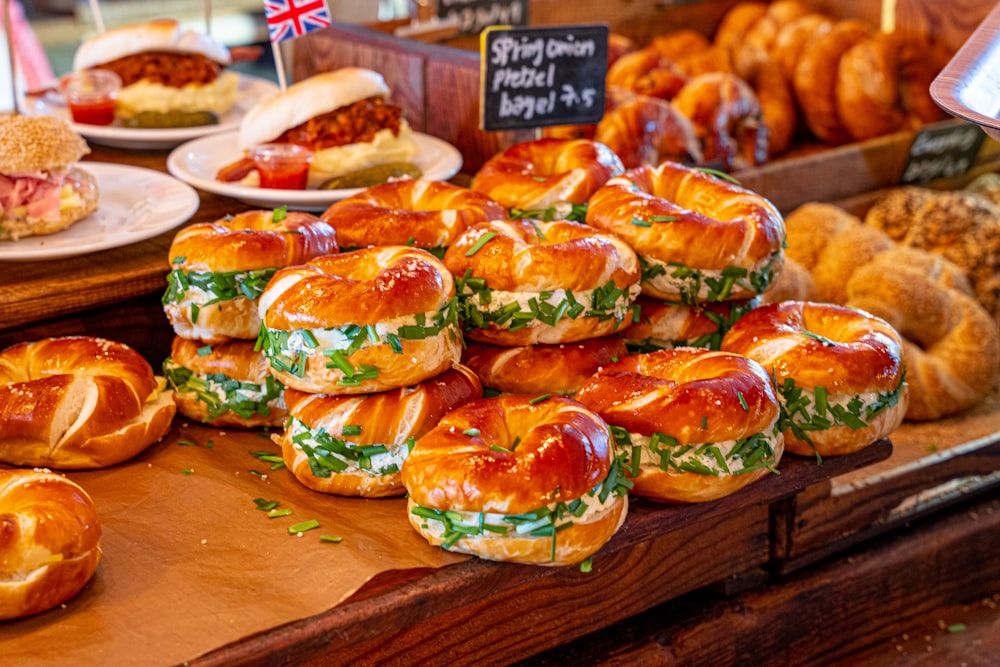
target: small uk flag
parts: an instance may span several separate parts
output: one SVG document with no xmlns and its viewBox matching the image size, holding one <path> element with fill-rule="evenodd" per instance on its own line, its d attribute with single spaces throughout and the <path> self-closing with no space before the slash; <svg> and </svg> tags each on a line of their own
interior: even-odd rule
<svg viewBox="0 0 1000 667">
<path fill-rule="evenodd" d="M 264 8 L 269 31 L 270 41 L 274 43 L 301 36 L 311 31 L 329 26 L 331 22 L 331 16 L 326 0 L 264 0 Z"/>
</svg>

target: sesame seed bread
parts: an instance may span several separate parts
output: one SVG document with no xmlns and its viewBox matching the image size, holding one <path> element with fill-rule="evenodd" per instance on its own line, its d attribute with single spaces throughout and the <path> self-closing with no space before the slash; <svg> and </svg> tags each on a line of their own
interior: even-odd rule
<svg viewBox="0 0 1000 667">
<path fill-rule="evenodd" d="M 36 116 L 12 115 L 0 117 L 0 174 L 20 174 L 48 170 L 54 172 L 65 172 L 74 163 L 90 152 L 87 142 L 72 129 L 67 122 L 53 116 Z"/>
</svg>

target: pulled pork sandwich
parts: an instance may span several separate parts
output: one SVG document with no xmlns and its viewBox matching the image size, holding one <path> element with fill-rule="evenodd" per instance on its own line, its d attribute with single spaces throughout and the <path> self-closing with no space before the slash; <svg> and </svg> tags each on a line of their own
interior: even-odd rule
<svg viewBox="0 0 1000 667">
<path fill-rule="evenodd" d="M 98 209 L 98 187 L 95 177 L 74 164 L 90 151 L 84 139 L 74 132 L 66 121 L 50 116 L 31 117 L 20 115 L 0 116 L 0 241 L 16 240 L 26 236 L 50 234 L 64 229 Z"/>
<path fill-rule="evenodd" d="M 245 152 L 258 145 L 277 143 L 297 144 L 313 151 L 308 180 L 308 188 L 329 187 L 343 176 L 390 165 L 410 165 L 416 149 L 410 126 L 402 116 L 402 109 L 388 101 L 390 90 L 380 73 L 361 68 L 348 67 L 312 76 L 292 85 L 282 93 L 259 103 L 244 116 L 238 136 L 238 147 Z M 246 157 L 220 169 L 216 179 L 257 187 L 259 178 L 252 158 Z"/>
<path fill-rule="evenodd" d="M 136 127 L 170 127 L 214 124 L 219 122 L 219 117 L 229 111 L 238 98 L 239 79 L 237 74 L 223 70 L 234 59 L 227 47 L 205 34 L 182 29 L 177 21 L 172 19 L 157 19 L 149 22 L 130 24 L 106 31 L 84 41 L 75 53 L 73 71 L 92 69 L 111 70 L 123 80 L 116 104 L 116 118 L 121 125 Z"/>
</svg>

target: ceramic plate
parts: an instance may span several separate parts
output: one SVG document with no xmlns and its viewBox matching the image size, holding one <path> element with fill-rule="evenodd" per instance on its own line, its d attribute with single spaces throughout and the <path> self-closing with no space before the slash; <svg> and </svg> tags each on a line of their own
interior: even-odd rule
<svg viewBox="0 0 1000 667">
<path fill-rule="evenodd" d="M 245 113 L 259 102 L 277 93 L 277 85 L 267 80 L 238 73 L 241 94 L 234 107 L 220 118 L 219 124 L 213 125 L 178 128 L 129 128 L 113 126 L 99 126 L 71 123 L 74 130 L 93 143 L 109 146 L 130 149 L 168 149 L 195 138 L 217 133 L 237 130 Z M 71 122 L 71 116 L 60 95 L 52 94 L 27 100 L 28 113 L 54 115 Z"/>
<path fill-rule="evenodd" d="M 84 162 L 79 166 L 95 176 L 99 186 L 99 207 L 97 211 L 67 228 L 54 234 L 27 237 L 14 241 L 0 241 L 0 261 L 22 261 L 49 260 L 76 256 L 135 243 L 153 237 L 190 219 L 200 206 L 200 198 L 193 188 L 164 173 L 142 168 L 101 162 Z"/>
<path fill-rule="evenodd" d="M 252 187 L 218 181 L 214 178 L 220 168 L 238 160 L 242 155 L 237 143 L 237 131 L 194 139 L 178 147 L 168 156 L 167 167 L 171 174 L 202 190 L 235 198 L 253 206 L 264 208 L 286 206 L 294 210 L 323 211 L 334 202 L 360 192 L 363 188 L 331 190 L 283 190 Z M 458 150 L 447 142 L 426 134 L 414 133 L 417 150 L 414 162 L 421 170 L 424 178 L 430 180 L 446 180 L 457 174 L 462 164 L 462 157 Z"/>
</svg>

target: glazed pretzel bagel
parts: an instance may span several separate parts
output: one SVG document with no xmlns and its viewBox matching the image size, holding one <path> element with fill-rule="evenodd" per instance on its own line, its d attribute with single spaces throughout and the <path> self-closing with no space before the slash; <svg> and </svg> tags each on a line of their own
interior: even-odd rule
<svg viewBox="0 0 1000 667">
<path fill-rule="evenodd" d="M 165 312 L 178 336 L 210 342 L 220 342 L 233 338 L 254 340 L 261 328 L 255 300 L 276 269 L 304 262 L 316 256 L 339 251 L 335 232 L 329 224 L 308 213 L 252 210 L 209 223 L 194 224 L 179 231 L 175 236 L 168 254 L 172 270 L 168 277 L 168 288 L 163 298 Z"/>
<path fill-rule="evenodd" d="M 690 304 L 751 298 L 763 292 L 780 270 L 783 262 L 784 222 L 778 210 L 763 196 L 690 167 L 665 161 L 658 167 L 640 167 L 610 181 L 595 193 L 588 205 L 586 222 L 594 227 L 617 235 L 633 247 L 644 264 L 642 292 L 647 296 Z"/>
<path fill-rule="evenodd" d="M 190 419 L 215 426 L 232 426 L 249 428 L 282 426 L 287 416 L 284 401 L 282 384 L 270 374 L 267 361 L 261 352 L 255 349 L 255 341 L 237 340 L 211 344 L 175 336 L 171 348 L 171 353 L 164 363 L 164 372 L 179 413 Z"/>
<path fill-rule="evenodd" d="M 703 156 L 700 140 L 690 120 L 665 100 L 655 97 L 643 95 L 635 95 L 615 104 L 597 124 L 594 133 L 594 140 L 608 146 L 621 160 L 626 169 L 637 167 L 645 164 L 656 165 L 666 159 L 689 163 L 701 163 Z"/>
<path fill-rule="evenodd" d="M 149 363 L 136 351 L 121 343 L 93 337 L 70 336 L 16 344 L 0 352 L 0 460 L 13 465 L 74 469 L 104 468 L 131 458 L 161 438 L 168 430 L 176 410 L 171 392 L 165 390 L 165 383 L 155 375 Z"/>
<path fill-rule="evenodd" d="M 634 251 L 621 239 L 583 224 L 564 220 L 547 222 L 522 219 L 479 223 L 467 230 L 445 253 L 444 263 L 456 278 L 460 316 L 466 336 L 472 340 L 503 345 L 525 345 L 539 343 L 563 343 L 603 336 L 617 331 L 631 320 L 631 305 L 639 290 L 640 266 Z"/>
<path fill-rule="evenodd" d="M 620 448 L 629 458 L 624 470 L 634 481 L 633 493 L 661 501 L 680 502 L 700 502 L 721 498 L 763 477 L 777 466 L 783 451 L 782 436 L 778 428 L 779 406 L 767 372 L 755 362 L 737 354 L 696 348 L 679 348 L 629 356 L 596 372 L 575 397 L 610 423 Z"/>
<path fill-rule="evenodd" d="M 654 48 L 642 48 L 620 56 L 607 70 L 606 85 L 609 90 L 620 89 L 667 100 L 673 98 L 684 84 L 688 78 L 674 59 L 663 54 Z"/>
<path fill-rule="evenodd" d="M 826 456 L 846 454 L 859 450 L 894 431 L 902 421 L 908 405 L 908 385 L 904 380 L 903 343 L 899 333 L 887 322 L 864 311 L 834 304 L 815 302 L 788 301 L 759 306 L 735 323 L 723 339 L 722 349 L 746 356 L 758 362 L 773 376 L 779 398 L 787 412 L 784 428 L 785 449 L 796 454 Z"/>
<path fill-rule="evenodd" d="M 441 181 L 431 181 L 419 179 L 406 179 L 377 185 L 331 205 L 321 216 L 336 230 L 338 242 L 343 249 L 382 245 L 410 245 L 431 250 L 448 247 L 468 226 L 479 222 L 506 218 L 506 211 L 502 206 L 482 193 Z"/>
<path fill-rule="evenodd" d="M 279 269 L 261 295 L 258 306 L 263 325 L 258 343 L 270 363 L 270 372 L 286 386 L 303 391 L 338 395 L 376 392 L 414 384 L 445 371 L 460 359 L 462 340 L 454 308 L 455 287 L 453 278 L 443 263 L 426 250 L 399 246 L 383 246 L 316 258 L 303 265 Z"/>
<path fill-rule="evenodd" d="M 507 346 L 491 345 L 469 341 L 463 353 L 463 363 L 473 370 L 487 388 L 501 392 L 538 395 L 550 393 L 573 394 L 598 369 L 629 354 L 624 341 L 617 334 L 570 343 L 549 345 Z"/>
<path fill-rule="evenodd" d="M 76 595 L 94 574 L 101 556 L 100 542 L 101 526 L 95 505 L 89 495 L 76 483 L 62 476 L 46 471 L 18 469 L 0 471 L 0 602 L 0 621 L 31 615 L 55 607 Z"/>
<path fill-rule="evenodd" d="M 847 284 L 847 305 L 865 310 L 883 318 L 896 328 L 903 337 L 903 356 L 907 369 L 906 382 L 909 388 L 909 402 L 905 414 L 907 420 L 921 421 L 938 419 L 971 407 L 991 391 L 995 384 L 1000 363 L 1000 336 L 994 319 L 970 295 L 950 286 L 948 276 L 936 276 L 932 266 L 903 263 L 897 254 L 890 251 L 857 268 Z M 917 249 L 904 249 L 917 254 Z"/>
<path fill-rule="evenodd" d="M 678 347 L 691 347 L 719 349 L 722 337 L 732 324 L 760 302 L 759 298 L 744 300 L 704 304 L 695 306 L 669 302 L 641 296 L 635 300 L 640 314 L 621 335 L 631 351 L 647 352 Z"/>
<path fill-rule="evenodd" d="M 410 523 L 431 544 L 486 559 L 544 565 L 565 565 L 581 562 L 596 552 L 611 538 L 624 521 L 627 511 L 627 494 L 617 486 L 619 480 L 609 428 L 597 415 L 568 397 L 552 397 L 538 402 L 529 396 L 511 395 L 477 400 L 456 409 L 444 417 L 439 425 L 420 438 L 403 465 L 402 480 L 407 491 Z"/>
<path fill-rule="evenodd" d="M 401 467 L 415 441 L 436 425 L 445 414 L 459 406 L 482 397 L 482 385 L 473 372 L 459 363 L 450 369 L 413 386 L 360 396 L 335 396 L 288 390 L 288 400 L 291 416 L 283 433 L 271 437 L 281 447 L 286 466 L 303 485 L 316 491 L 345 496 L 381 497 L 403 495 L 405 491 L 400 480 Z"/>
<path fill-rule="evenodd" d="M 610 178 L 625 172 L 621 160 L 607 146 L 588 139 L 569 139 L 543 138 L 513 145 L 487 161 L 477 173 L 472 184 L 472 189 L 485 194 L 506 207 L 529 210 L 544 209 L 565 202 L 584 204 L 594 192 Z"/>
</svg>

